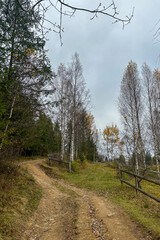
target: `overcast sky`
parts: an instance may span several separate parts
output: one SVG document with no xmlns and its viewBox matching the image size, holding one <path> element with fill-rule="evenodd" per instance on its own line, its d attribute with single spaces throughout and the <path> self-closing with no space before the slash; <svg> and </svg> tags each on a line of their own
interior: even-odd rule
<svg viewBox="0 0 160 240">
<path fill-rule="evenodd" d="M 107 125 L 114 123 L 120 127 L 120 119 L 118 111 L 117 102 L 120 90 L 120 85 L 124 70 L 131 59 L 139 65 L 139 71 L 141 71 L 141 65 L 145 62 L 153 69 L 159 67 L 158 62 L 158 58 L 160 51 L 160 44 L 156 44 L 153 40 L 153 36 L 157 28 L 160 24 L 153 28 L 160 18 L 160 0 L 118 0 L 114 2 L 117 4 L 119 11 L 119 17 L 124 17 L 132 12 L 133 7 L 135 7 L 134 16 L 130 24 L 126 26 L 123 31 L 121 23 L 112 24 L 113 20 L 108 17 L 99 15 L 99 17 L 91 21 L 89 13 L 80 12 L 71 18 L 64 17 L 63 22 L 64 30 L 63 37 L 63 46 L 60 45 L 59 36 L 52 32 L 47 35 L 48 40 L 47 45 L 48 53 L 53 69 L 56 69 L 60 62 L 69 62 L 74 52 L 78 52 L 83 68 L 83 74 L 88 87 L 91 91 L 92 103 L 93 107 L 92 112 L 95 118 L 97 129 L 103 129 Z M 72 2 L 78 6 L 93 8 L 97 6 L 99 1 L 95 0 L 76 0 L 68 1 L 68 3 L 72 3 Z M 52 21 L 58 21 L 59 16 L 55 13 L 54 9 L 50 9 L 47 16 Z M 102 2 L 109 5 L 110 1 L 100 1 Z"/>
</svg>

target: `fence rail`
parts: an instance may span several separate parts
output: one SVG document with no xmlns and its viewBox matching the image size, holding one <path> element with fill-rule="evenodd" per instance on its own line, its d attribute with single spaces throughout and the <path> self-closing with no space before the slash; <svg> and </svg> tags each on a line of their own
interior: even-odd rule
<svg viewBox="0 0 160 240">
<path fill-rule="evenodd" d="M 59 164 L 63 164 L 67 165 L 67 167 L 70 173 L 71 171 L 71 162 L 69 161 L 70 162 L 65 161 L 61 161 L 60 159 L 60 155 L 56 153 L 54 154 L 48 154 L 48 162 L 50 166 L 54 166 L 53 165 L 54 162 L 58 162 Z"/>
<path fill-rule="evenodd" d="M 140 184 L 140 181 L 144 180 L 160 186 L 160 181 L 156 180 L 149 179 L 143 176 L 136 174 L 132 172 L 130 172 L 126 170 L 124 170 L 120 168 L 119 170 L 120 172 L 120 177 L 121 183 L 124 183 L 130 186 L 135 189 L 136 189 L 136 193 L 138 191 L 151 198 L 160 203 L 160 199 L 153 195 L 147 192 L 146 192 L 141 188 L 139 182 Z M 135 185 L 132 184 L 123 179 L 123 173 L 125 173 L 134 177 L 135 177 Z"/>
</svg>

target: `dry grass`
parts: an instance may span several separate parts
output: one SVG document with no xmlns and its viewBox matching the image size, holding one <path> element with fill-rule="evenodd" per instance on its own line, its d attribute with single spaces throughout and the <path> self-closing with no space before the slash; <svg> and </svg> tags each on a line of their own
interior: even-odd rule
<svg viewBox="0 0 160 240">
<path fill-rule="evenodd" d="M 5 162 L 1 161 L 0 164 L 0 239 L 7 240 L 19 240 L 24 229 L 24 224 L 27 219 L 32 215 L 33 211 L 37 208 L 39 201 L 41 197 L 41 190 L 36 184 L 33 178 L 27 173 L 27 169 L 21 169 L 17 166 L 10 162 Z"/>
</svg>

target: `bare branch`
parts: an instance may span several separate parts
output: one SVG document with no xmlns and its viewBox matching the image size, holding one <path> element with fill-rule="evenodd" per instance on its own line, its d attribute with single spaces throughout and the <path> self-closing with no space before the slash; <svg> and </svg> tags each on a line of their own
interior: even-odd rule
<svg viewBox="0 0 160 240">
<path fill-rule="evenodd" d="M 97 8 L 92 10 L 87 8 L 82 8 L 78 7 L 68 4 L 61 0 L 57 0 L 56 4 L 54 4 L 49 0 L 50 4 L 61 14 L 73 16 L 76 11 L 81 11 L 90 13 L 94 15 L 91 19 L 92 19 L 99 14 L 102 14 L 112 18 L 116 20 L 116 22 L 121 22 L 125 24 L 131 23 L 130 22 L 133 17 L 134 11 L 134 7 L 132 11 L 132 12 L 130 16 L 126 16 L 126 18 L 121 18 L 117 17 L 119 14 L 117 10 L 117 8 L 114 1 L 108 6 L 102 6 L 101 3 L 99 4 Z M 42 4 L 42 2 L 45 0 L 39 0 L 29 9 L 24 8 L 20 0 L 17 0 L 17 1 L 23 10 L 24 11 L 30 11 L 34 9 L 37 5 Z M 72 11 L 70 14 L 66 12 L 62 12 L 62 6 L 64 6 L 72 10 Z M 106 11 L 111 8 L 112 6 L 113 8 L 113 13 L 111 14 L 108 12 Z M 60 9 L 57 8 L 57 4 L 60 3 Z"/>
<path fill-rule="evenodd" d="M 68 8 L 72 9 L 74 11 L 81 11 L 90 13 L 96 15 L 94 14 L 98 15 L 96 14 L 102 14 L 112 18 L 118 21 L 119 22 L 126 23 L 126 24 L 130 23 L 130 22 L 133 17 L 134 12 L 134 8 L 133 7 L 132 14 L 130 16 L 126 16 L 126 18 L 125 19 L 117 17 L 117 16 L 119 13 L 117 12 L 117 8 L 114 1 L 112 1 L 112 3 L 107 7 L 103 6 L 102 8 L 101 3 L 99 5 L 96 9 L 92 10 L 89 9 L 76 7 L 65 3 L 60 0 L 58 0 L 59 3 L 67 7 Z M 108 13 L 107 10 L 111 7 L 113 6 L 113 14 Z M 94 18 L 93 16 L 92 20 Z"/>
<path fill-rule="evenodd" d="M 61 46 L 63 45 L 62 40 L 62 18 L 63 6 L 61 2 L 60 11 L 60 23 L 59 34 L 60 38 Z"/>
<path fill-rule="evenodd" d="M 64 31 L 63 26 L 63 16 L 73 17 L 77 11 L 90 13 L 92 15 L 90 19 L 91 20 L 98 17 L 98 15 L 104 15 L 113 19 L 113 23 L 117 23 L 118 22 L 122 23 L 122 27 L 124 30 L 124 27 L 130 23 L 133 17 L 134 13 L 134 9 L 133 7 L 132 13 L 124 18 L 119 17 L 119 13 L 117 9 L 117 7 L 114 1 L 114 0 L 107 6 L 103 6 L 101 3 L 94 9 L 85 8 L 77 7 L 74 5 L 69 4 L 64 0 L 48 0 L 49 5 L 47 6 L 49 7 L 44 7 L 44 3 L 48 1 L 40 0 L 39 0 L 29 8 L 24 7 L 23 2 L 22 4 L 21 0 L 17 0 L 21 8 L 24 12 L 29 12 L 29 11 L 33 14 L 34 14 L 34 10 L 38 7 L 38 11 L 42 10 L 42 17 L 41 21 L 43 22 L 46 21 L 52 25 L 53 31 L 59 34 L 61 44 L 62 46 L 62 32 Z M 59 19 L 59 24 L 54 23 L 44 17 L 44 13 L 51 7 L 52 7 L 60 14 Z"/>
</svg>

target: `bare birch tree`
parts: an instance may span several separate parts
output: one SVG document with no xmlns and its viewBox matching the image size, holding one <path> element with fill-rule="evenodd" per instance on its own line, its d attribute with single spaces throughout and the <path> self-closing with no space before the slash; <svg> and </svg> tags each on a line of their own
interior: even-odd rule
<svg viewBox="0 0 160 240">
<path fill-rule="evenodd" d="M 153 71 L 155 72 L 153 73 L 147 64 L 143 64 L 142 68 L 142 72 L 144 85 L 146 91 L 147 101 L 147 106 L 148 112 L 147 110 L 149 122 L 149 127 L 150 133 L 152 137 L 153 142 L 154 156 L 156 161 L 158 176 L 160 179 L 159 164 L 160 144 L 159 138 L 160 136 L 160 72 L 157 70 Z"/>
<path fill-rule="evenodd" d="M 72 100 L 72 121 L 71 119 L 72 125 L 71 142 L 70 159 L 71 163 L 74 159 L 74 153 L 78 151 L 78 147 L 76 151 L 76 144 L 75 146 L 76 138 L 78 141 L 78 129 L 77 129 L 78 123 L 78 112 L 79 112 L 85 108 L 85 107 L 88 103 L 88 92 L 85 88 L 85 82 L 83 76 L 82 67 L 80 62 L 79 57 L 77 53 L 75 53 L 72 59 L 72 61 L 70 65 L 70 73 L 72 85 L 72 94 L 71 92 Z M 77 135 L 76 134 L 76 128 L 77 130 Z"/>
<path fill-rule="evenodd" d="M 62 64 L 60 64 L 60 65 L 57 72 L 57 82 L 56 86 L 57 92 L 56 92 L 58 99 L 57 99 L 59 102 L 60 120 L 61 139 L 61 155 L 60 157 L 62 162 L 63 160 L 65 148 L 65 120 L 66 116 L 65 111 L 65 93 L 66 89 L 65 85 L 66 75 L 66 69 L 64 65 Z"/>
<path fill-rule="evenodd" d="M 139 169 L 138 154 L 142 157 L 144 166 L 146 169 L 145 158 L 144 145 L 142 137 L 142 113 L 143 115 L 142 108 L 141 87 L 139 75 L 137 68 L 137 64 L 131 61 L 128 65 L 124 73 L 123 78 L 121 84 L 121 88 L 119 100 L 119 108 L 125 132 L 125 138 L 130 139 L 130 144 L 132 144 L 132 155 L 134 155 L 135 161 L 136 170 L 138 173 Z"/>
<path fill-rule="evenodd" d="M 56 101 L 59 102 L 57 112 L 58 117 L 61 130 L 61 158 L 62 162 L 65 151 L 70 153 L 70 162 L 78 158 L 78 154 L 81 141 L 81 137 L 83 130 L 82 128 L 83 122 L 87 114 L 86 109 L 89 102 L 89 92 L 86 88 L 85 83 L 82 72 L 82 67 L 77 53 L 75 53 L 73 57 L 71 62 L 67 65 L 61 64 L 60 65 L 57 72 L 56 85 L 57 92 L 56 95 L 57 96 Z"/>
</svg>

